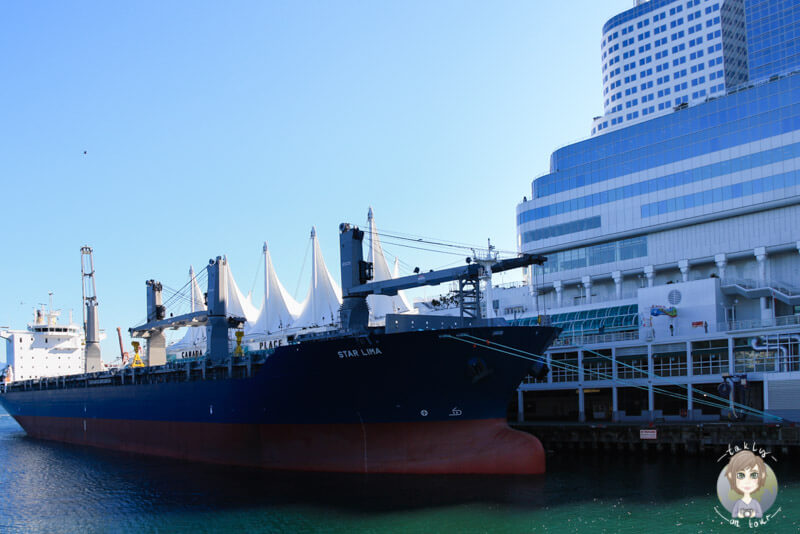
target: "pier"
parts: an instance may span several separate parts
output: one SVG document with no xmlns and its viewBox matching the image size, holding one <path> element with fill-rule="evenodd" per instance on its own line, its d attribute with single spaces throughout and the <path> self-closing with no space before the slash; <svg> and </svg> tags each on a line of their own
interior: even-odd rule
<svg viewBox="0 0 800 534">
<path fill-rule="evenodd" d="M 771 424 L 736 422 L 692 423 L 655 423 L 649 424 L 550 422 L 512 422 L 511 427 L 536 435 L 548 451 L 573 451 L 668 452 L 676 454 L 720 454 L 730 445 L 746 443 L 784 455 L 800 452 L 800 426 L 794 423 L 784 424 Z"/>
</svg>

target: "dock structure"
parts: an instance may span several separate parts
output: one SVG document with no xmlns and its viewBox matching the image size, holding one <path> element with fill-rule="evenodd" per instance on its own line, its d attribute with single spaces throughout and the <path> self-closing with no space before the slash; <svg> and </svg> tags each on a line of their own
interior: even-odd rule
<svg viewBox="0 0 800 534">
<path fill-rule="evenodd" d="M 556 453 L 567 451 L 585 451 L 666 452 L 684 454 L 714 454 L 726 450 L 729 445 L 755 444 L 760 448 L 784 455 L 800 452 L 800 424 L 766 424 L 738 422 L 732 423 L 662 423 L 641 425 L 624 423 L 593 424 L 568 422 L 524 422 L 511 424 L 514 428 L 535 434 L 543 444 L 546 450 Z"/>
<path fill-rule="evenodd" d="M 516 421 L 521 423 L 535 421 L 566 421 L 592 423 L 715 423 L 741 420 L 741 407 L 748 407 L 747 422 L 776 423 L 800 421 L 800 325 L 793 321 L 779 324 L 762 324 L 757 328 L 747 328 L 753 325 L 726 325 L 729 329 L 706 333 L 701 329 L 683 336 L 673 336 L 666 339 L 647 339 L 636 332 L 624 338 L 609 340 L 610 334 L 578 339 L 563 335 L 543 358 L 551 372 L 544 378 L 527 377 L 518 388 Z"/>
</svg>

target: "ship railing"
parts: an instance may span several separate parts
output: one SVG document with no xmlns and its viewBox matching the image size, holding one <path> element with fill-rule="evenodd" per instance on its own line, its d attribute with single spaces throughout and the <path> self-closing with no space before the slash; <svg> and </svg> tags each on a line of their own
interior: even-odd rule
<svg viewBox="0 0 800 534">
<path fill-rule="evenodd" d="M 578 346 L 611 343 L 626 341 L 635 341 L 639 340 L 639 330 L 634 331 L 620 332 L 611 333 L 584 335 L 564 336 L 559 337 L 552 345 L 552 347 Z"/>
<path fill-rule="evenodd" d="M 742 358 L 735 361 L 735 373 L 776 373 L 795 372 L 800 371 L 800 355 L 785 353 L 779 349 L 777 345 L 774 345 L 766 351 L 758 353 L 757 357 Z"/>
<path fill-rule="evenodd" d="M 637 296 L 637 291 L 627 291 L 622 293 L 619 298 L 615 293 L 600 295 L 593 295 L 588 303 L 585 295 L 581 295 L 573 297 L 572 301 L 565 301 L 562 306 L 548 309 L 549 313 L 564 313 L 568 308 L 581 307 L 588 309 L 596 304 L 615 302 L 635 299 Z"/>
<path fill-rule="evenodd" d="M 774 318 L 728 321 L 719 323 L 717 327 L 718 331 L 725 331 L 748 330 L 763 328 L 767 328 L 791 326 L 796 326 L 800 325 L 800 315 L 791 315 Z"/>
<path fill-rule="evenodd" d="M 93 373 L 23 380 L 4 385 L 4 390 L 63 389 L 108 386 L 121 386 L 145 383 L 180 382 L 226 378 L 244 378 L 252 376 L 264 362 L 273 349 L 265 351 L 253 351 L 240 356 L 232 353 L 226 361 L 212 362 L 204 358 L 192 359 L 188 361 L 176 361 L 157 366 L 136 368 L 131 367 L 117 368 Z"/>
<path fill-rule="evenodd" d="M 509 282 L 493 285 L 493 289 L 511 289 L 523 287 L 529 285 L 524 281 L 516 281 L 512 282 Z"/>
</svg>

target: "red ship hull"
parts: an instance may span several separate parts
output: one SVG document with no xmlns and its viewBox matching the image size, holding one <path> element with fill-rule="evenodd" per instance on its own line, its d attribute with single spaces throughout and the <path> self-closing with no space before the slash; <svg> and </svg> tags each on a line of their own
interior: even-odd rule
<svg viewBox="0 0 800 534">
<path fill-rule="evenodd" d="M 138 420 L 88 419 L 62 417 L 20 416 L 16 419 L 31 437 L 130 452 L 170 457 L 186 460 L 284 470 L 340 472 L 430 474 L 540 474 L 545 472 L 545 455 L 543 447 L 536 437 L 510 428 L 504 419 L 394 423 L 340 424 L 251 424 L 174 422 Z"/>
</svg>

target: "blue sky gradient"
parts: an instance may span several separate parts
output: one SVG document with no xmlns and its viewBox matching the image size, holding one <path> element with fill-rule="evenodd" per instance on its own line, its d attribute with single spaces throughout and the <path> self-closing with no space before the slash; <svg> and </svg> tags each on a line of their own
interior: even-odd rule
<svg viewBox="0 0 800 534">
<path fill-rule="evenodd" d="M 500 249 L 515 250 L 515 205 L 530 192 L 531 179 L 547 171 L 551 151 L 588 135 L 592 117 L 601 114 L 600 36 L 603 22 L 633 5 L 630 0 L 568 2 L 533 1 L 279 2 L 6 2 L 0 8 L 0 181 L 3 187 L 4 256 L 0 276 L 0 325 L 22 329 L 51 290 L 57 307 L 80 315 L 79 247 L 94 246 L 101 325 L 110 336 L 102 345 L 107 362 L 117 357 L 115 327 L 126 329 L 145 317 L 145 279 L 155 278 L 176 289 L 186 282 L 189 263 L 201 269 L 212 256 L 227 254 L 241 290 L 260 296 L 261 243 L 267 239 L 280 280 L 301 301 L 307 291 L 310 268 L 304 261 L 310 227 L 316 224 L 327 263 L 338 279 L 337 226 L 344 221 L 365 225 L 367 209 L 372 204 L 379 228 L 478 244 L 490 237 Z M 461 259 L 386 245 L 387 252 L 427 271 Z"/>
</svg>

